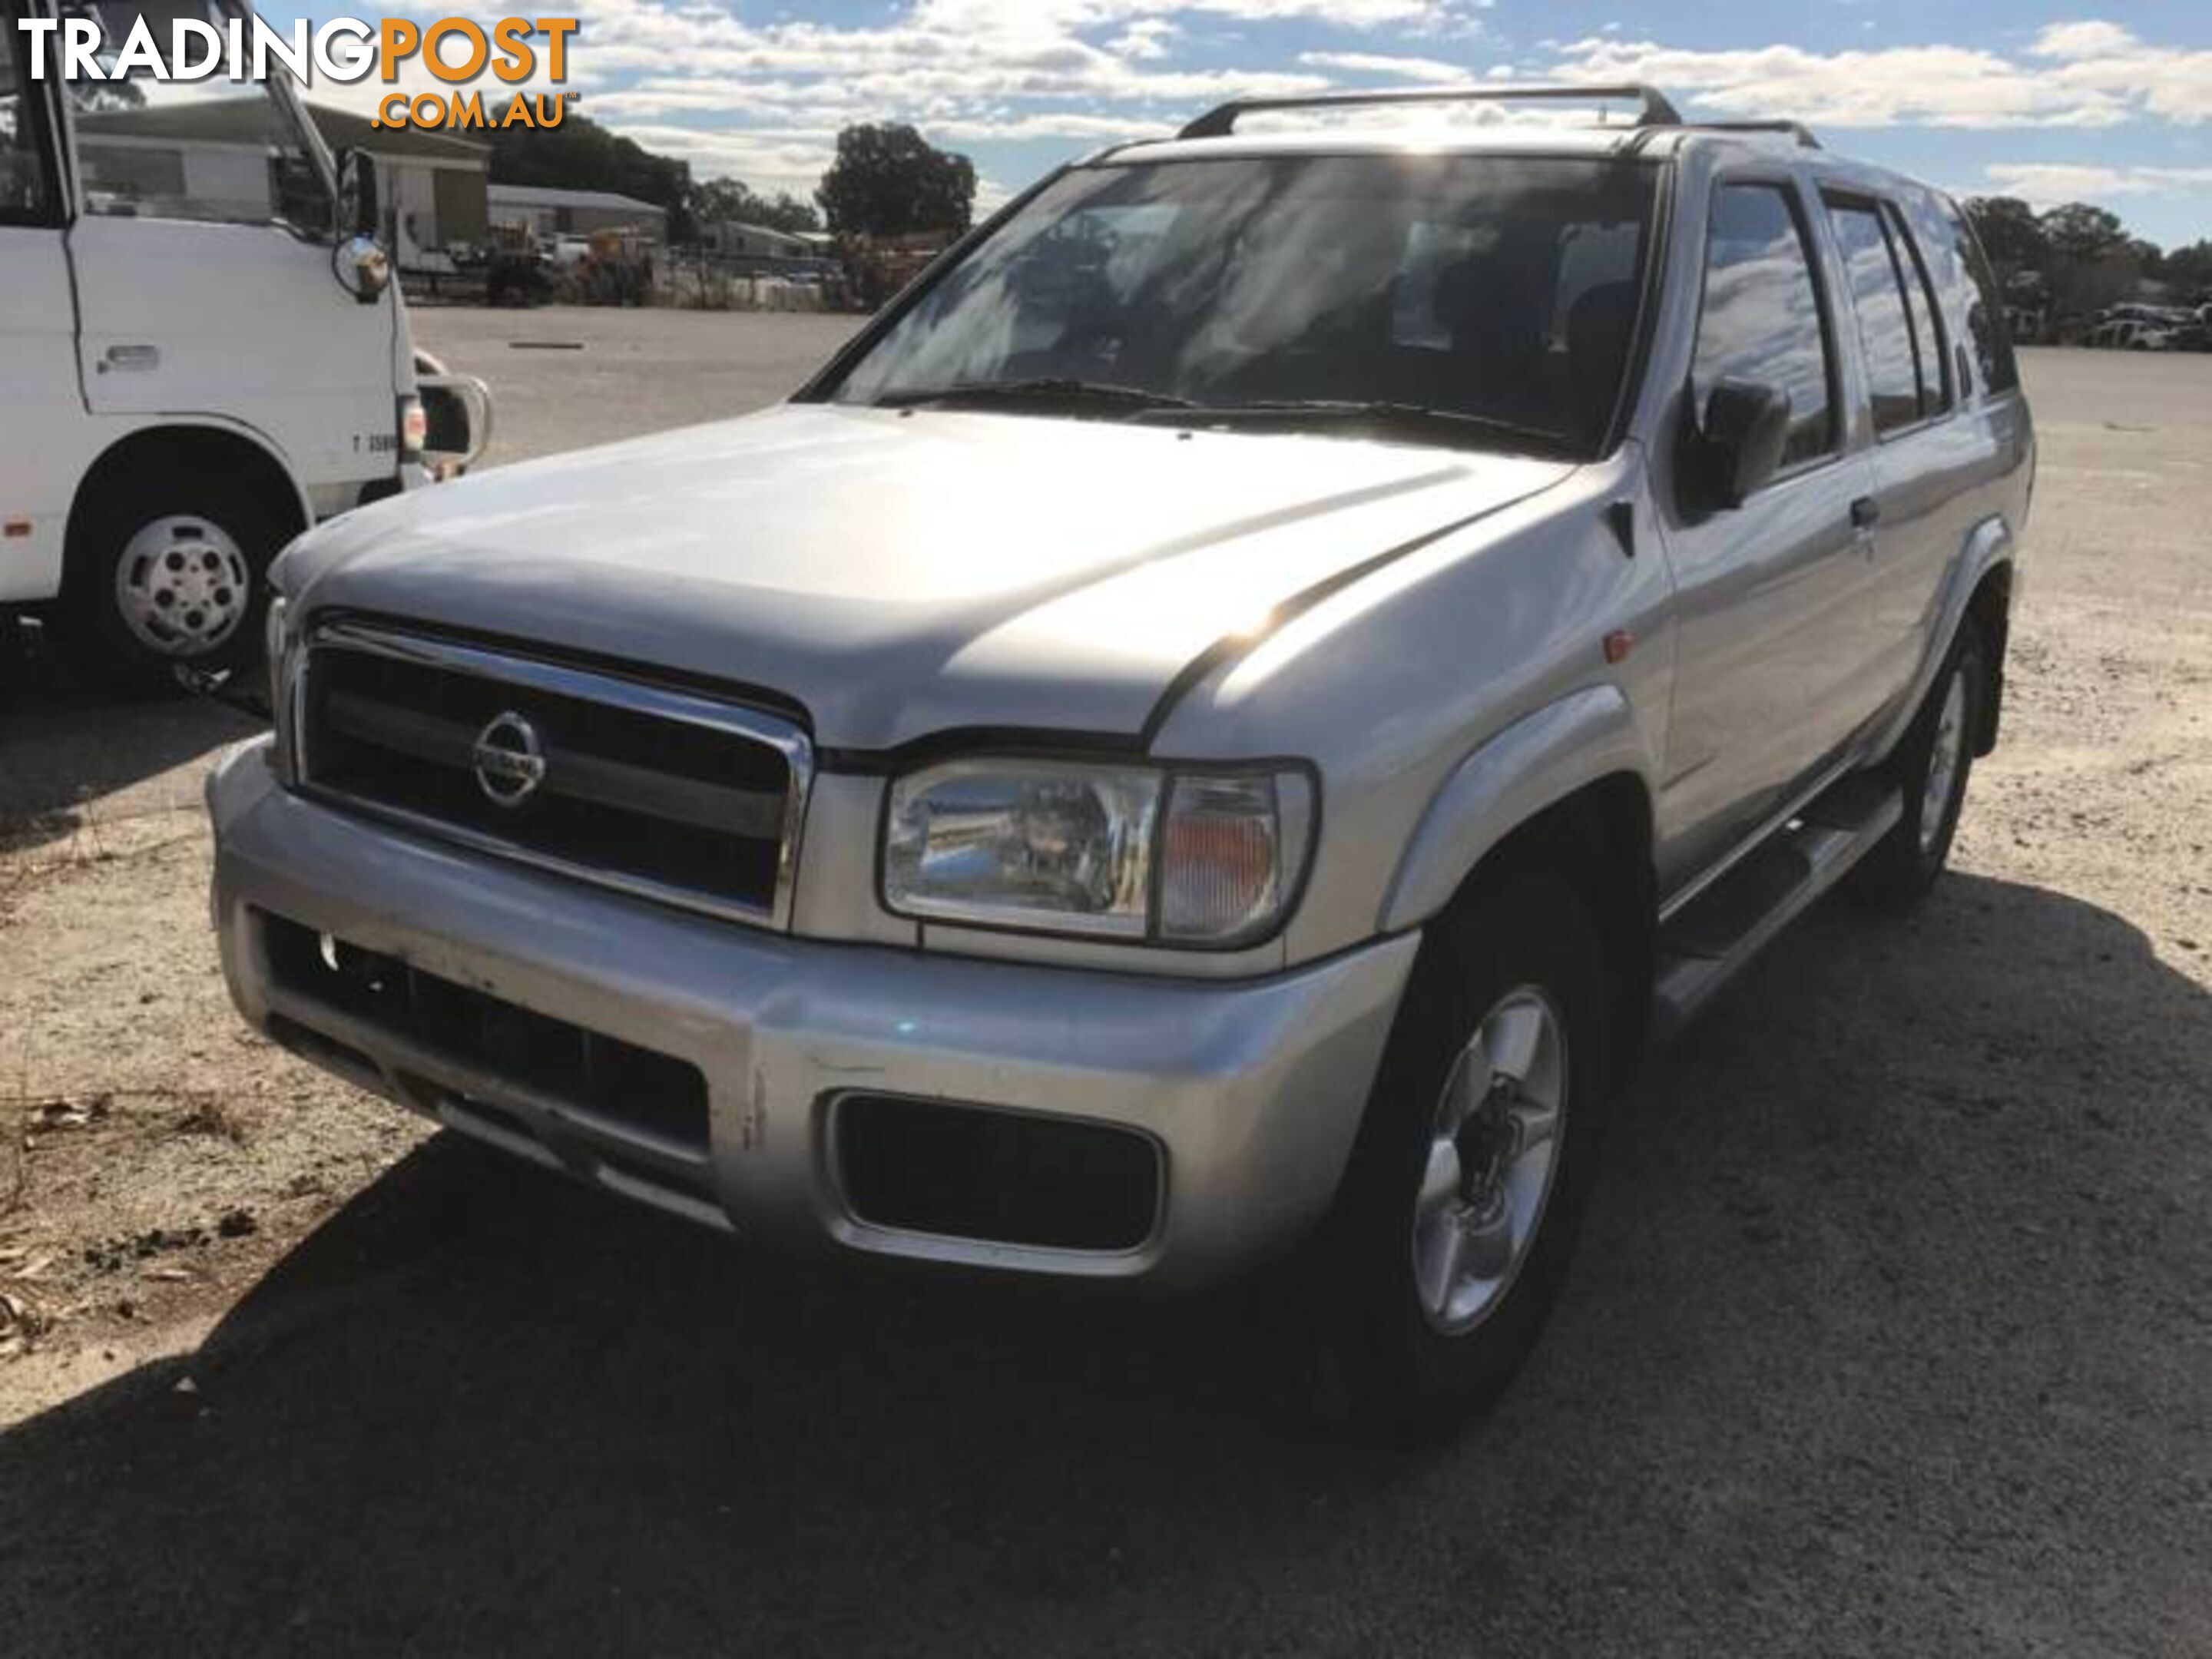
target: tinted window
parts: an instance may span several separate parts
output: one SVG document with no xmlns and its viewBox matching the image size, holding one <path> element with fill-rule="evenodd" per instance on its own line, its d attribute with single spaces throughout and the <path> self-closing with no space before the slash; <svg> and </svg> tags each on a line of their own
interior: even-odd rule
<svg viewBox="0 0 2212 1659">
<path fill-rule="evenodd" d="M 2002 290 L 1976 235 L 1956 204 L 1948 205 L 1955 255 L 1973 286 L 1967 314 L 1968 330 L 1984 387 L 1999 393 L 2018 386 L 2019 374 L 2007 324 Z"/>
<path fill-rule="evenodd" d="M 1922 413 L 1930 416 L 1948 409 L 1952 402 L 1949 367 L 1943 348 L 1943 333 L 1932 277 L 1901 214 L 1893 204 L 1884 204 L 1885 221 L 1905 284 L 1920 373 Z"/>
<path fill-rule="evenodd" d="M 1830 201 L 1827 208 L 1842 258 L 1858 331 L 1876 432 L 1887 432 L 1915 422 L 1922 415 L 1917 352 L 1897 259 L 1880 213 L 1872 204 Z"/>
<path fill-rule="evenodd" d="M 1826 453 L 1835 447 L 1834 374 L 1807 238 L 1790 192 L 1781 185 L 1727 185 L 1716 191 L 1711 216 L 1705 291 L 1692 387 L 1701 423 L 1714 386 L 1726 378 L 1772 386 L 1788 394 L 1794 419 L 1784 464 L 1793 465 Z"/>
<path fill-rule="evenodd" d="M 1059 179 L 965 258 L 876 341 L 830 395 L 857 403 L 1043 379 L 1108 383 L 1225 410 L 1252 404 L 1384 401 L 1509 423 L 1589 453 L 1612 423 L 1634 335 L 1656 174 L 1641 165 L 1556 159 L 1418 155 L 1224 159 L 1079 168 Z"/>
<path fill-rule="evenodd" d="M 53 205 L 52 186 L 18 53 L 29 44 L 17 27 L 20 9 L 10 0 L 0 0 L 0 27 L 6 33 L 0 40 L 0 222 L 41 222 L 51 219 Z"/>
</svg>

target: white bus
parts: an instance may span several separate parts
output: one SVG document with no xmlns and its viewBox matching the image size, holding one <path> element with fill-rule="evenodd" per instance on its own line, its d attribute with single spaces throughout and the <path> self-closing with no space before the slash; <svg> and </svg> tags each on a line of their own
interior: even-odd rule
<svg viewBox="0 0 2212 1659">
<path fill-rule="evenodd" d="M 0 0 L 0 610 L 41 614 L 84 664 L 127 689 L 161 690 L 202 672 L 241 667 L 258 653 L 266 563 L 300 530 L 362 502 L 427 482 L 424 397 L 432 398 L 441 444 L 464 461 L 481 442 L 490 413 L 480 382 L 419 378 L 407 315 L 378 243 L 373 167 L 356 155 L 335 161 L 281 70 L 264 87 L 231 80 L 63 82 L 58 46 L 17 27 L 21 19 L 55 16 L 58 0 Z M 110 62 L 141 13 L 164 44 L 173 16 L 246 17 L 242 0 L 102 0 L 59 9 L 100 21 Z M 41 76 L 33 75 L 33 52 L 49 54 Z"/>
</svg>

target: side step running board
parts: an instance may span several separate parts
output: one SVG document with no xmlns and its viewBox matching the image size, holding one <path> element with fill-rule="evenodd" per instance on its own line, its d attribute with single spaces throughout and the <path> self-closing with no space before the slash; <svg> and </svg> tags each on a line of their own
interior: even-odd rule
<svg viewBox="0 0 2212 1659">
<path fill-rule="evenodd" d="M 1833 786 L 1662 929 L 1650 1027 L 1655 1036 L 1665 1038 L 1677 1033 L 1711 997 L 1785 927 L 1825 894 L 1900 820 L 1903 805 L 1896 787 L 1867 775 L 1856 775 Z"/>
</svg>

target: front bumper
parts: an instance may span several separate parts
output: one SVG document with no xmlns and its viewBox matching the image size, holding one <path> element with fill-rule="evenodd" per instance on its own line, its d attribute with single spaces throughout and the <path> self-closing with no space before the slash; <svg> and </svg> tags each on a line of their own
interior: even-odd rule
<svg viewBox="0 0 2212 1659">
<path fill-rule="evenodd" d="M 216 845 L 213 904 L 226 975 L 238 1007 L 256 1027 L 411 1109 L 628 1195 L 782 1248 L 876 1254 L 1066 1275 L 1200 1284 L 1233 1273 L 1294 1243 L 1327 1208 L 1343 1170 L 1418 941 L 1408 933 L 1266 981 L 1224 982 L 1090 972 L 799 939 L 696 917 L 416 839 L 284 792 L 269 769 L 265 739 L 232 752 L 208 784 Z M 1164 1185 L 1151 1237 L 1130 1250 L 1072 1250 L 905 1231 L 862 1221 L 846 1202 L 830 1123 L 841 1097 L 857 1091 L 1043 1114 L 1137 1131 L 1159 1148 Z M 690 1063 L 705 1077 L 708 1134 L 694 1167 L 676 1168 L 669 1148 L 576 1112 L 519 1076 L 434 1049 L 300 994 L 272 975 L 264 917 L 279 917 L 519 1008 Z"/>
</svg>

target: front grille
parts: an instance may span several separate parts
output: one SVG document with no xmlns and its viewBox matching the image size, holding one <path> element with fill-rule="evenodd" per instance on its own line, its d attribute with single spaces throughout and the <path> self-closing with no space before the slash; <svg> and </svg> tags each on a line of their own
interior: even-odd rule
<svg viewBox="0 0 2212 1659">
<path fill-rule="evenodd" d="M 309 643 L 295 701 L 301 784 L 310 790 L 489 850 L 647 896 L 746 920 L 782 925 L 795 836 L 811 769 L 811 747 L 799 726 L 775 714 L 647 681 L 438 640 L 346 624 L 321 629 Z"/>
</svg>

